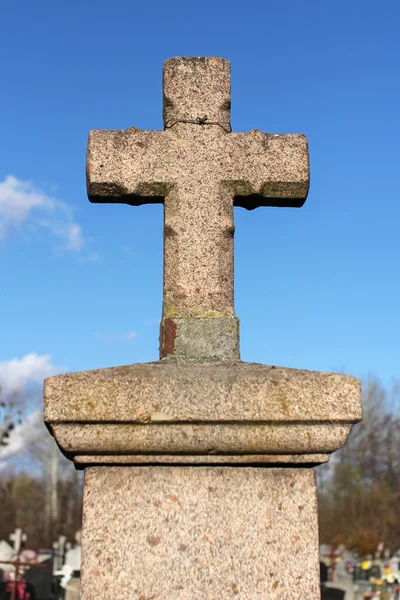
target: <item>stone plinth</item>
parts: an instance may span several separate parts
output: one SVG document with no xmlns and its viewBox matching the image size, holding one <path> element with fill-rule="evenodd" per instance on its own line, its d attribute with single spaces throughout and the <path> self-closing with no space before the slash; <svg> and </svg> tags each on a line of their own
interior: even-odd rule
<svg viewBox="0 0 400 600">
<path fill-rule="evenodd" d="M 170 467 L 90 467 L 86 469 L 82 550 L 83 554 L 81 600 L 217 600 L 239 599 L 244 600 L 319 600 L 319 570 L 317 508 L 314 471 L 308 469 L 278 468 L 273 469 L 237 467 Z"/>
<path fill-rule="evenodd" d="M 353 424 L 361 419 L 360 384 L 355 378 L 342 375 L 273 367 L 249 363 L 188 365 L 162 360 L 158 363 L 142 364 L 69 374 L 48 379 L 45 384 L 45 419 L 60 446 L 79 464 L 183 462 L 210 463 L 294 462 L 317 463 L 326 461 L 331 453 L 344 445 Z"/>
</svg>

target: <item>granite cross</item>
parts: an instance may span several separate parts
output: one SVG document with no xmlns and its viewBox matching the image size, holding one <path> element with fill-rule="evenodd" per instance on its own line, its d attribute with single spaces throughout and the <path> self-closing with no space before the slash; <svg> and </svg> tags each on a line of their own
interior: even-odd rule
<svg viewBox="0 0 400 600">
<path fill-rule="evenodd" d="M 91 130 L 88 143 L 87 164 L 87 183 L 89 199 L 93 202 L 124 203 L 137 206 L 146 203 L 164 203 L 164 295 L 160 342 L 161 359 L 170 356 L 180 359 L 239 359 L 239 326 L 234 311 L 233 250 L 233 206 L 251 209 L 262 206 L 301 207 L 305 201 L 309 185 L 309 167 L 307 141 L 304 135 L 274 135 L 255 130 L 245 133 L 232 133 L 230 125 L 230 62 L 220 58 L 196 58 L 180 57 L 165 61 L 163 75 L 163 107 L 164 131 L 149 131 L 132 128 L 122 131 Z"/>
</svg>

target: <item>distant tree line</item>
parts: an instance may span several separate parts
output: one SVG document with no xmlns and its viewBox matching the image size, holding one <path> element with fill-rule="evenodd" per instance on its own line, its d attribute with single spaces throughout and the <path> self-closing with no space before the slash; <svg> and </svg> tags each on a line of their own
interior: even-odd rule
<svg viewBox="0 0 400 600">
<path fill-rule="evenodd" d="M 2 467 L 0 474 L 0 539 L 8 541 L 9 535 L 16 527 L 20 527 L 27 535 L 27 547 L 33 549 L 50 548 L 59 535 L 65 535 L 70 541 L 74 541 L 76 532 L 81 528 L 83 475 L 75 470 L 73 464 L 62 456 L 55 443 L 40 418 L 26 433 L 26 437 L 17 453 L 9 457 L 8 451 L 12 445 L 13 431 L 20 425 L 23 412 L 24 398 L 0 392 L 0 460 Z"/>
<path fill-rule="evenodd" d="M 74 541 L 76 532 L 81 528 L 82 508 L 82 476 L 69 468 L 69 474 L 57 482 L 57 515 L 53 514 L 52 490 L 46 477 L 42 475 L 30 475 L 26 472 L 4 475 L 0 478 L 0 539 L 9 540 L 9 535 L 16 527 L 20 527 L 27 535 L 27 547 L 36 550 L 43 548 L 50 548 L 59 535 L 65 535 L 69 541 Z"/>
<path fill-rule="evenodd" d="M 399 386 L 394 384 L 392 390 L 387 391 L 377 379 L 371 377 L 363 386 L 363 419 L 361 423 L 354 426 L 346 445 L 331 458 L 331 462 L 317 468 L 320 524 L 320 542 L 337 545 L 344 544 L 347 549 L 357 551 L 360 556 L 366 556 L 375 552 L 380 541 L 393 552 L 400 549 L 400 441 Z"/>
</svg>

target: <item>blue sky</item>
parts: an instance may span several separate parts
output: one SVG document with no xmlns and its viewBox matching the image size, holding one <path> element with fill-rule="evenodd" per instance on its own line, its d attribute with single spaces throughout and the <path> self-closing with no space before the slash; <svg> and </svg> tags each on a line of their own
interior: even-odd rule
<svg viewBox="0 0 400 600">
<path fill-rule="evenodd" d="M 85 149 L 89 129 L 161 128 L 161 70 L 164 59 L 180 55 L 221 56 L 232 60 L 232 127 L 237 132 L 257 128 L 270 133 L 304 133 L 308 137 L 311 161 L 311 190 L 303 209 L 260 208 L 251 212 L 236 208 L 235 271 L 236 312 L 241 319 L 241 351 L 243 360 L 316 370 L 341 370 L 362 377 L 372 370 L 385 382 L 400 376 L 399 275 L 399 109 L 400 3 L 393 1 L 346 0 L 218 1 L 186 2 L 75 0 L 8 0 L 0 8 L 0 44 L 2 91 L 0 98 L 0 189 L 1 331 L 0 360 L 6 373 L 10 363 L 46 376 L 60 368 L 75 371 L 157 359 L 162 289 L 162 206 L 91 205 L 85 191 Z"/>
</svg>

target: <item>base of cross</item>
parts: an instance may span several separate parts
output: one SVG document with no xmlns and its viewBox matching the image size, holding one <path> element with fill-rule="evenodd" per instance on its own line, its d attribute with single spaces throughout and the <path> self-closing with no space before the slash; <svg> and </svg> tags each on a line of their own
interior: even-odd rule
<svg viewBox="0 0 400 600">
<path fill-rule="evenodd" d="M 160 330 L 160 355 L 162 359 L 169 357 L 180 362 L 196 362 L 204 360 L 212 361 L 219 360 L 231 361 L 239 359 L 239 319 L 235 316 L 223 316 L 219 315 L 211 318 L 175 317 L 163 317 Z"/>
<path fill-rule="evenodd" d="M 312 466 L 328 460 L 331 453 L 344 444 L 353 424 L 361 418 L 359 381 L 349 376 L 274 367 L 237 361 L 186 364 L 169 360 L 62 375 L 45 381 L 45 420 L 60 447 L 85 473 L 84 515 L 82 548 L 83 556 L 81 599 L 170 598 L 242 598 L 254 600 L 274 598 L 319 598 L 318 527 L 315 478 Z"/>
</svg>

